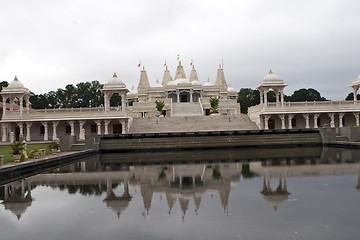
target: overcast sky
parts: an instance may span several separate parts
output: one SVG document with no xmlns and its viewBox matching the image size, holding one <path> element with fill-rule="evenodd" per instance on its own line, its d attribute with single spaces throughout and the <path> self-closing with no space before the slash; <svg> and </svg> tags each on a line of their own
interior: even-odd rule
<svg viewBox="0 0 360 240">
<path fill-rule="evenodd" d="M 326 98 L 334 100 L 343 100 L 350 91 L 351 81 L 360 75 L 360 0 L 269 0 L 205 1 L 115 0 L 102 1 L 30 0 L 0 0 L 0 81 L 12 81 L 15 74 L 27 88 L 36 93 L 43 93 L 80 82 L 98 80 L 105 84 L 115 71 L 131 90 L 132 85 L 137 87 L 140 74 L 137 64 L 141 61 L 147 71 L 152 86 L 158 77 L 161 82 L 166 59 L 171 74 L 174 76 L 179 53 L 188 78 L 190 73 L 190 63 L 193 59 L 201 83 L 205 83 L 209 77 L 214 83 L 218 66 L 223 58 L 226 81 L 238 90 L 244 87 L 256 88 L 270 69 L 289 85 L 285 90 L 285 94 L 291 95 L 294 90 L 301 88 L 315 88 Z"/>
</svg>

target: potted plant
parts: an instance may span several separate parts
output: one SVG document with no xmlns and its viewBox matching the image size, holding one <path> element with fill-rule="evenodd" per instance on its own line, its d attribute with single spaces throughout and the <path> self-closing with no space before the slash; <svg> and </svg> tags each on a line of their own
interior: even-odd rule
<svg viewBox="0 0 360 240">
<path fill-rule="evenodd" d="M 60 146 L 58 138 L 57 140 L 53 140 L 49 145 L 49 147 L 53 154 L 58 153 L 56 152 L 60 152 Z"/>
<path fill-rule="evenodd" d="M 156 100 L 155 103 L 156 110 L 161 114 L 163 114 L 163 109 L 165 105 L 164 101 L 160 101 Z"/>
<path fill-rule="evenodd" d="M 211 110 L 211 114 L 215 113 L 219 113 L 218 112 L 219 99 L 217 98 L 213 98 L 211 97 L 209 101 L 210 101 Z"/>
<path fill-rule="evenodd" d="M 14 142 L 11 146 L 12 151 L 11 155 L 12 153 L 14 160 L 14 162 L 19 162 L 21 160 L 21 156 L 23 155 L 22 151 L 24 150 L 24 146 L 25 144 L 26 143 L 18 141 L 20 142 Z"/>
<path fill-rule="evenodd" d="M 29 158 L 39 158 L 40 155 L 41 157 L 42 153 L 39 149 L 34 149 L 36 150 L 31 150 L 29 153 Z"/>
</svg>

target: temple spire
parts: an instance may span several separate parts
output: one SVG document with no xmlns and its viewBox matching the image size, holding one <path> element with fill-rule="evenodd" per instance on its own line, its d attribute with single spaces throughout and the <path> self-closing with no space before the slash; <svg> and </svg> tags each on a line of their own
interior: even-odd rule
<svg viewBox="0 0 360 240">
<path fill-rule="evenodd" d="M 173 80 L 168 69 L 167 65 L 166 64 L 166 69 L 165 69 L 162 82 L 162 86 L 163 86 L 165 87 L 169 82 Z"/>
<path fill-rule="evenodd" d="M 194 67 L 194 65 L 192 65 L 192 69 L 190 75 L 189 81 L 191 82 L 194 81 L 198 81 L 198 76 L 196 71 Z"/>
<path fill-rule="evenodd" d="M 186 78 L 185 72 L 182 65 L 181 66 L 181 62 L 179 59 L 179 65 L 177 67 L 175 78 L 175 80 L 182 78 Z"/>
<path fill-rule="evenodd" d="M 220 88 L 220 90 L 227 90 L 228 87 L 226 82 L 223 69 L 221 68 L 221 64 L 219 64 L 219 68 L 217 72 L 217 76 L 216 78 L 215 85 L 219 86 Z"/>
</svg>

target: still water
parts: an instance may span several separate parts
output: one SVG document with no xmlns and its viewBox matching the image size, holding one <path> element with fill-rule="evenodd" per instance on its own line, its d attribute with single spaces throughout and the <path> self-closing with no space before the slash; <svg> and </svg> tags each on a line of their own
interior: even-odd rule
<svg viewBox="0 0 360 240">
<path fill-rule="evenodd" d="M 15 239 L 137 239 L 288 239 L 360 239 L 360 151 L 356 150 L 317 148 L 297 148 L 295 149 L 248 149 L 182 152 L 97 155 L 77 163 L 18 181 L 8 183 L 0 188 L 0 240 Z"/>
</svg>

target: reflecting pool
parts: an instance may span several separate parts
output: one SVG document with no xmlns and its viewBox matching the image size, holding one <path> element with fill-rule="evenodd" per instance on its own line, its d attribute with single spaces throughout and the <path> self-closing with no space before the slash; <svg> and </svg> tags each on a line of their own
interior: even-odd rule
<svg viewBox="0 0 360 240">
<path fill-rule="evenodd" d="M 14 182 L 10 182 L 0 187 L 0 231 L 2 240 L 13 239 L 155 239 L 328 239 L 360 239 L 360 151 L 355 150 L 328 148 L 261 149 L 248 149 L 155 153 L 119 154 L 104 154 L 91 157 L 70 165 Z"/>
</svg>

